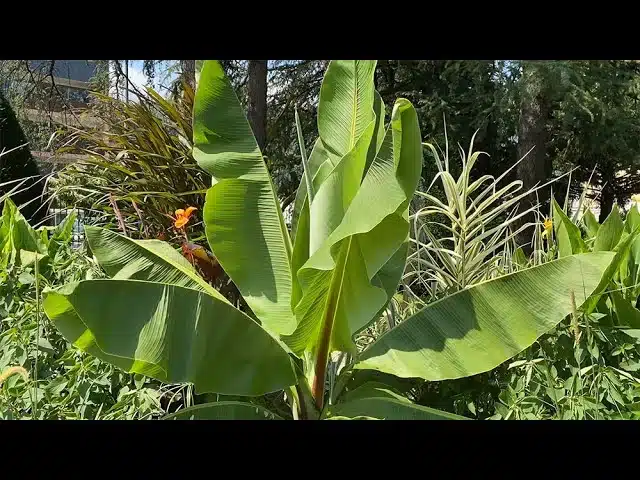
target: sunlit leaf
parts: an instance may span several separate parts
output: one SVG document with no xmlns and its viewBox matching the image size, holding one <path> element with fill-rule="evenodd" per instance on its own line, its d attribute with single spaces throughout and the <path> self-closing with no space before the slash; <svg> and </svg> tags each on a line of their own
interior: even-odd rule
<svg viewBox="0 0 640 480">
<path fill-rule="evenodd" d="M 593 251 L 612 251 L 618 243 L 624 230 L 624 225 L 618 209 L 615 204 L 611 212 L 599 229 L 595 239 Z"/>
<path fill-rule="evenodd" d="M 54 291 L 46 292 L 43 305 L 46 313 L 67 340 L 79 348 L 128 372 L 146 375 L 168 383 L 193 382 L 197 392 L 211 392 L 234 395 L 260 395 L 295 384 L 296 380 L 288 354 L 278 343 L 253 320 L 229 304 L 197 290 L 180 286 L 134 280 L 92 280 L 68 284 Z"/>
<path fill-rule="evenodd" d="M 212 250 L 221 265 L 237 286 L 250 308 L 269 330 L 281 334 L 292 333 L 296 325 L 291 309 L 292 274 L 291 269 L 291 243 L 270 176 L 243 109 L 219 62 L 205 61 L 200 73 L 194 109 L 194 157 L 200 166 L 213 176 L 213 185 L 207 192 L 204 213 L 206 235 Z"/>
<path fill-rule="evenodd" d="M 361 354 L 355 368 L 372 369 L 406 378 L 417 377 L 431 381 L 465 377 L 491 370 L 528 347 L 540 336 L 554 327 L 572 311 L 571 292 L 575 295 L 576 305 L 581 306 L 599 284 L 614 255 L 610 251 L 571 256 L 477 285 L 432 303 L 381 337 Z"/>
<path fill-rule="evenodd" d="M 620 325 L 631 327 L 633 329 L 640 329 L 640 311 L 636 308 L 617 291 L 613 290 L 609 293 L 613 302 L 613 306 Z"/>
<path fill-rule="evenodd" d="M 192 288 L 206 292 L 219 300 L 229 303 L 226 299 L 202 278 L 198 274 L 192 265 L 168 243 L 158 240 L 134 240 L 112 231 L 97 227 L 85 226 L 85 233 L 90 249 L 100 265 L 111 278 L 120 280 L 133 279 L 170 284 Z"/>
<path fill-rule="evenodd" d="M 591 210 L 587 209 L 584 214 L 583 218 L 589 237 L 593 238 L 597 235 L 600 225 Z"/>
<path fill-rule="evenodd" d="M 640 212 L 637 204 L 631 207 L 627 214 L 625 221 L 625 230 L 630 233 L 640 226 Z"/>
<path fill-rule="evenodd" d="M 555 230 L 559 253 L 560 258 L 570 255 L 584 252 L 586 249 L 582 240 L 580 230 L 567 216 L 554 199 L 552 199 L 553 207 L 553 222 Z"/>
</svg>

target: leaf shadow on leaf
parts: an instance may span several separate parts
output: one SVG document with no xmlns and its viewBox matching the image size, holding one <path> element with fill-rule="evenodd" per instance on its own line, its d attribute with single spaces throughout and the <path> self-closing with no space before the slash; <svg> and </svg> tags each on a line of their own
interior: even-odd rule
<svg viewBox="0 0 640 480">
<path fill-rule="evenodd" d="M 481 330 L 477 317 L 472 294 L 466 291 L 460 291 L 456 296 L 456 309 L 451 309 L 443 302 L 435 302 L 430 309 L 415 315 L 420 317 L 420 326 L 416 328 L 409 324 L 405 326 L 407 334 L 402 336 L 386 336 L 384 343 L 384 352 L 394 350 L 410 352 L 424 350 L 443 351 L 447 340 L 462 339 L 472 330 Z M 507 329 L 501 329 L 500 335 L 508 341 L 508 333 Z"/>
<path fill-rule="evenodd" d="M 477 285 L 433 303 L 388 332 L 362 353 L 356 368 L 369 368 L 387 372 L 402 377 L 419 377 L 429 380 L 438 380 L 458 378 L 488 371 L 531 345 L 538 338 L 553 327 L 572 311 L 572 291 L 577 306 L 581 306 L 598 285 L 605 269 L 612 259 L 613 252 L 574 256 Z"/>
<path fill-rule="evenodd" d="M 203 292 L 179 286 L 134 280 L 95 280 L 69 284 L 56 291 L 46 292 L 44 306 L 47 316 L 54 321 L 67 340 L 79 348 L 127 371 L 146 375 L 168 383 L 194 383 L 197 393 L 213 392 L 230 395 L 256 396 L 278 390 L 295 382 L 289 356 L 258 324 L 228 303 L 217 300 Z M 114 302 L 112 298 L 129 298 L 137 301 Z"/>
<path fill-rule="evenodd" d="M 223 268 L 229 275 L 241 292 L 244 297 L 264 297 L 273 303 L 278 303 L 277 280 L 274 273 L 273 259 L 268 256 L 255 255 L 252 261 L 256 264 L 260 263 L 267 264 L 257 269 L 262 275 L 261 282 L 243 282 L 239 277 L 252 276 L 253 272 L 238 271 L 236 265 L 229 265 L 227 258 L 232 257 L 232 253 L 238 254 L 238 250 L 230 242 L 225 244 L 218 244 L 213 249 L 213 242 L 209 241 L 213 251 Z M 235 189 L 242 185 L 242 205 L 232 202 L 236 207 L 244 212 L 256 212 L 257 215 L 260 210 L 260 191 L 262 187 L 261 183 L 243 179 L 242 183 L 236 181 Z M 259 222 L 244 222 L 241 234 L 244 238 L 251 239 L 254 252 L 268 252 L 268 245 Z M 236 223 L 225 223 L 225 217 L 216 217 L 216 230 L 230 230 L 238 228 Z M 211 190 L 224 187 L 225 179 L 213 186 Z M 222 207 L 214 202 L 211 206 L 212 210 Z M 221 255 L 223 249 L 229 251 Z"/>
<path fill-rule="evenodd" d="M 260 151 L 255 144 L 252 146 L 246 141 L 241 142 L 237 139 L 232 140 L 222 137 L 216 135 L 214 139 L 214 133 L 205 132 L 205 137 L 209 143 L 198 144 L 199 155 L 219 155 L 227 153 L 232 149 L 233 155 L 240 157 L 244 155 L 250 157 L 261 157 Z M 223 167 L 216 170 L 215 181 L 222 181 L 226 178 L 238 178 L 252 173 L 252 169 L 256 166 L 249 161 L 244 162 L 234 162 L 228 177 L 224 176 L 227 169 Z M 246 148 L 239 148 L 239 145 L 246 146 Z"/>
</svg>

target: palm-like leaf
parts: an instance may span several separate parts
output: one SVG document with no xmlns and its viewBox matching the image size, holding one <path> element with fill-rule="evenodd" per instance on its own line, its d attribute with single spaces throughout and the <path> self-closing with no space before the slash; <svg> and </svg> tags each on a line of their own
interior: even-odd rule
<svg viewBox="0 0 640 480">
<path fill-rule="evenodd" d="M 176 285 L 200 290 L 220 300 L 228 303 L 227 299 L 200 277 L 191 264 L 167 243 L 157 240 L 134 240 L 114 232 L 102 228 L 87 226 L 85 230 L 85 235 L 91 250 L 100 265 L 111 278 L 122 280 L 128 279 L 149 281 Z"/>
<path fill-rule="evenodd" d="M 88 353 L 116 365 L 126 371 L 150 376 L 168 383 L 191 382 L 198 392 L 214 392 L 233 395 L 260 395 L 293 385 L 296 381 L 289 356 L 279 343 L 266 332 L 252 319 L 229 304 L 202 291 L 175 285 L 135 280 L 92 280 L 71 284 L 46 293 L 44 303 L 45 312 L 69 342 Z"/>
<path fill-rule="evenodd" d="M 572 311 L 572 294 L 578 306 L 582 305 L 599 286 L 606 270 L 615 256 L 611 251 L 571 256 L 470 287 L 429 305 L 384 335 L 362 353 L 356 368 L 371 369 L 404 377 L 418 377 L 433 381 L 465 377 L 488 371 L 530 346 L 537 338 L 554 327 Z"/>
<path fill-rule="evenodd" d="M 201 70 L 194 111 L 194 156 L 200 166 L 213 176 L 213 185 L 207 192 L 204 215 L 207 238 L 218 261 L 237 286 L 247 303 L 266 328 L 276 333 L 285 334 L 293 332 L 296 325 L 291 309 L 291 243 L 265 162 L 236 95 L 218 62 L 207 60 Z"/>
<path fill-rule="evenodd" d="M 531 225 L 521 221 L 525 216 L 536 210 L 536 206 L 517 212 L 519 202 L 547 184 L 522 192 L 522 181 L 516 180 L 502 186 L 501 182 L 519 161 L 497 178 L 487 174 L 474 181 L 470 180 L 472 170 L 482 152 L 473 151 L 475 134 L 466 153 L 461 148 L 462 171 L 457 179 L 453 177 L 450 168 L 448 143 L 443 159 L 434 145 L 425 144 L 432 155 L 439 171 L 431 183 L 431 187 L 440 180 L 445 196 L 444 202 L 428 192 L 415 192 L 427 203 L 412 216 L 414 224 L 412 241 L 414 246 L 408 260 L 408 269 L 405 279 L 410 286 L 418 282 L 434 299 L 441 296 L 495 277 L 500 263 L 510 262 L 510 256 L 505 252 L 512 248 L 516 236 Z M 444 238 L 437 238 L 433 233 L 437 227 L 448 232 Z"/>
<path fill-rule="evenodd" d="M 210 184 L 210 176 L 197 165 L 192 155 L 192 113 L 195 91 L 186 84 L 179 99 L 167 100 L 151 89 L 141 92 L 131 92 L 138 100 L 130 103 L 106 95 L 96 94 L 90 114 L 99 121 L 97 126 L 89 128 L 65 127 L 56 154 L 81 154 L 79 162 L 69 164 L 53 175 L 49 184 L 56 202 L 65 205 L 75 205 L 89 211 L 92 223 L 112 227 L 121 221 L 128 235 L 138 238 L 153 238 L 160 234 L 166 234 L 171 222 L 165 215 L 187 205 L 198 207 L 200 212 L 204 203 L 204 193 Z M 190 232 L 200 230 L 193 221 Z"/>
</svg>

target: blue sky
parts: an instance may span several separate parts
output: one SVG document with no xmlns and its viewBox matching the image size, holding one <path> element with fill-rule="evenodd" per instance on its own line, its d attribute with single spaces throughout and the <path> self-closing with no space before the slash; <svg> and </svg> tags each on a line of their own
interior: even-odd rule
<svg viewBox="0 0 640 480">
<path fill-rule="evenodd" d="M 142 89 L 147 85 L 148 79 L 143 71 L 143 60 L 129 60 L 129 79 L 138 89 Z M 175 73 L 167 73 L 165 68 L 159 66 L 156 70 L 156 77 L 152 85 L 155 90 L 159 91 L 163 96 L 167 94 L 167 90 L 161 87 L 160 82 L 164 83 L 164 85 L 168 85 L 178 75 Z M 166 61 L 169 62 L 176 62 L 174 61 Z"/>
</svg>

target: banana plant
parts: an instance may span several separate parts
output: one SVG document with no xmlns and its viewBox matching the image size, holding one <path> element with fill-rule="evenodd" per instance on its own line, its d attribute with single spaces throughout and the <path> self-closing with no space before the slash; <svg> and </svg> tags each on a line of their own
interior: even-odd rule
<svg viewBox="0 0 640 480">
<path fill-rule="evenodd" d="M 156 240 L 133 240 L 105 229 L 86 227 L 89 248 L 110 278 L 73 283 L 46 292 L 43 309 L 61 332 L 74 346 L 126 370 L 172 383 L 191 382 L 198 393 L 211 392 L 235 397 L 186 409 L 169 417 L 175 419 L 276 419 L 282 417 L 252 402 L 251 398 L 282 390 L 295 419 L 452 419 L 461 417 L 411 403 L 386 383 L 366 381 L 351 389 L 349 381 L 358 372 L 435 381 L 463 377 L 492 369 L 523 350 L 572 312 L 572 297 L 579 306 L 608 284 L 603 276 L 615 253 L 605 252 L 570 255 L 559 260 L 467 288 L 431 304 L 393 328 L 361 352 L 356 347 L 353 337 L 379 318 L 397 289 L 406 264 L 409 240 L 409 203 L 420 180 L 423 157 L 417 112 L 407 99 L 396 100 L 387 124 L 384 103 L 374 87 L 375 61 L 331 61 L 322 82 L 317 119 L 319 136 L 308 154 L 299 134 L 304 173 L 295 202 L 291 232 L 286 225 L 270 174 L 237 97 L 218 62 L 205 60 L 200 71 L 194 109 L 194 158 L 212 177 L 203 214 L 208 243 L 217 261 L 237 286 L 249 308 L 242 312 L 196 273 L 192 265 L 166 243 Z"/>
</svg>

